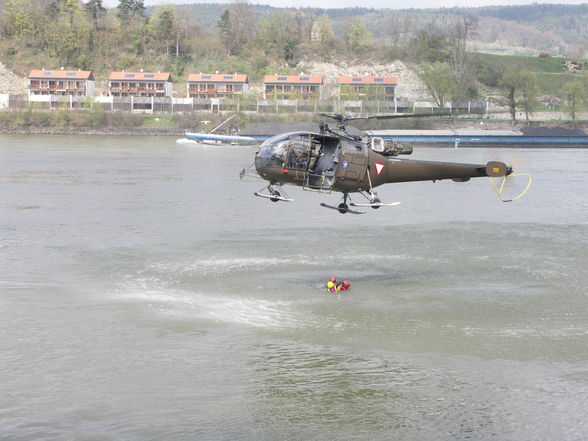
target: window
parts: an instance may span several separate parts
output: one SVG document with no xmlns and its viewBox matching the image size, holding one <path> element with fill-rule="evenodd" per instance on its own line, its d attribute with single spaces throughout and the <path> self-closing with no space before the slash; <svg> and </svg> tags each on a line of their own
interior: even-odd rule
<svg viewBox="0 0 588 441">
<path fill-rule="evenodd" d="M 233 75 L 227 75 L 223 77 L 225 78 L 223 79 L 227 80 L 231 80 L 233 79 Z"/>
<path fill-rule="evenodd" d="M 287 81 L 287 77 L 286 77 L 280 76 L 282 77 L 277 77 L 277 81 Z"/>
<path fill-rule="evenodd" d="M 300 77 L 300 81 L 309 81 L 309 77 Z"/>
<path fill-rule="evenodd" d="M 135 76 L 135 74 L 131 74 L 127 73 L 129 74 L 125 74 L 125 78 L 134 78 Z"/>
<path fill-rule="evenodd" d="M 202 75 L 201 79 L 204 80 L 209 80 L 211 79 L 211 75 Z"/>
<path fill-rule="evenodd" d="M 75 76 L 76 74 L 76 72 L 68 72 L 67 71 L 66 76 Z"/>
<path fill-rule="evenodd" d="M 147 78 L 154 78 L 155 75 L 153 74 L 145 74 L 144 77 Z"/>
<path fill-rule="evenodd" d="M 43 75 L 46 76 L 50 76 L 54 73 L 50 72 L 43 72 Z"/>
<path fill-rule="evenodd" d="M 352 82 L 362 82 L 362 78 L 358 77 L 353 77 L 352 80 Z"/>
</svg>

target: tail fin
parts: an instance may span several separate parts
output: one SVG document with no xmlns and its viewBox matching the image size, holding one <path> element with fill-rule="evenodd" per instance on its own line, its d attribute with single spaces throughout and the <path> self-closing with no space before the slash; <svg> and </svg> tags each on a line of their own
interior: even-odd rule
<svg viewBox="0 0 588 441">
<path fill-rule="evenodd" d="M 487 176 L 492 177 L 503 177 L 512 174 L 512 168 L 504 163 L 499 161 L 491 161 L 486 164 L 486 172 Z"/>
</svg>

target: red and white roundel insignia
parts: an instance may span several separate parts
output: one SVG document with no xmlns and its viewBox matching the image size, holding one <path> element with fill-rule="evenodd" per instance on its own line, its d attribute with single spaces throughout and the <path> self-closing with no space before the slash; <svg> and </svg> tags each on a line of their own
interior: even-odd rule
<svg viewBox="0 0 588 441">
<path fill-rule="evenodd" d="M 380 175 L 382 172 L 384 168 L 384 164 L 381 162 L 375 162 L 375 166 L 377 175 Z"/>
</svg>

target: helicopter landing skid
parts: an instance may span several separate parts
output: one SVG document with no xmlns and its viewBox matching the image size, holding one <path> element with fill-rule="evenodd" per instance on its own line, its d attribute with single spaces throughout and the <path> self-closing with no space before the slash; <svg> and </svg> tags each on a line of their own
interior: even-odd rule
<svg viewBox="0 0 588 441">
<path fill-rule="evenodd" d="M 283 197 L 281 193 L 274 189 L 271 184 L 266 187 L 269 193 L 270 194 L 264 194 L 260 192 L 264 190 L 263 189 L 259 191 L 254 193 L 255 196 L 269 199 L 273 202 L 283 201 L 286 202 L 291 202 L 295 200 L 289 197 L 282 189 L 284 195 Z"/>
<path fill-rule="evenodd" d="M 350 205 L 356 207 L 368 207 L 377 208 L 385 206 L 396 206 L 400 204 L 402 202 L 384 203 L 379 202 L 363 204 L 358 204 L 351 202 Z"/>
<path fill-rule="evenodd" d="M 338 211 L 342 214 L 348 213 L 355 214 L 365 214 L 365 212 L 362 212 L 349 209 L 346 205 L 342 206 L 344 204 L 340 204 L 339 207 L 334 206 L 326 204 L 327 203 L 320 203 L 321 206 L 327 208 Z"/>
<path fill-rule="evenodd" d="M 268 195 L 255 192 L 254 195 L 258 197 L 265 198 L 267 198 L 273 201 L 281 201 L 290 202 L 294 201 L 294 199 L 282 197 L 283 196 L 273 195 Z"/>
</svg>

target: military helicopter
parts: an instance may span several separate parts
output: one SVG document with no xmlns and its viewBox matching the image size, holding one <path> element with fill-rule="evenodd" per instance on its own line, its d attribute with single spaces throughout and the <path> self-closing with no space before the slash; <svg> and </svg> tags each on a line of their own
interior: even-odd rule
<svg viewBox="0 0 588 441">
<path fill-rule="evenodd" d="M 448 179 L 458 182 L 465 182 L 476 177 L 490 177 L 501 200 L 510 201 L 520 198 L 527 190 L 531 179 L 522 193 L 511 199 L 501 199 L 506 178 L 513 173 L 512 168 L 501 161 L 491 161 L 486 164 L 471 164 L 416 160 L 399 157 L 403 155 L 409 155 L 414 151 L 411 147 L 374 137 L 351 134 L 346 127 L 347 121 L 361 119 L 405 118 L 423 116 L 418 114 L 358 116 L 326 113 L 320 114 L 338 122 L 336 130 L 325 123 L 320 124 L 319 133 L 307 132 L 295 132 L 279 134 L 263 142 L 256 153 L 254 161 L 255 173 L 270 184 L 253 194 L 276 202 L 280 201 L 289 202 L 293 201 L 282 188 L 286 184 L 300 186 L 305 190 L 323 193 L 342 192 L 342 202 L 337 206 L 320 203 L 322 207 L 336 210 L 340 213 L 364 214 L 350 207 L 369 207 L 376 209 L 381 207 L 397 205 L 401 202 L 382 203 L 374 189 L 382 184 L 415 181 L 434 181 Z M 358 193 L 367 199 L 367 203 L 353 203 L 350 197 L 350 193 Z M 502 178 L 502 184 L 497 186 L 491 178 Z M 249 172 L 245 168 L 240 175 L 242 180 Z"/>
</svg>

